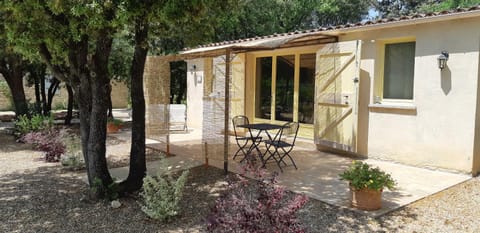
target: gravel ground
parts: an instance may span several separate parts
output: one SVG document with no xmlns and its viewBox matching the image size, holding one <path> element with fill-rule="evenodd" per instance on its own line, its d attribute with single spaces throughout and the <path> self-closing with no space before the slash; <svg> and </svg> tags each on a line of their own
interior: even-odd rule
<svg viewBox="0 0 480 233">
<path fill-rule="evenodd" d="M 41 153 L 32 151 L 30 146 L 16 143 L 12 137 L 0 132 L 0 232 L 205 232 L 205 218 L 215 199 L 225 187 L 223 171 L 215 168 L 196 167 L 191 169 L 182 204 L 182 212 L 179 217 L 168 223 L 151 220 L 142 213 L 136 195 L 120 199 L 122 206 L 117 209 L 111 208 L 108 202 L 94 202 L 87 198 L 88 189 L 81 179 L 81 172 L 66 171 L 57 163 L 47 163 L 43 162 Z M 480 232 L 480 226 L 476 223 L 480 216 L 480 178 L 474 178 L 466 182 L 378 218 L 367 217 L 345 208 L 335 207 L 313 199 L 300 211 L 299 216 L 309 232 Z M 110 165 L 117 166 L 124 165 L 126 159 L 119 155 L 108 161 Z M 116 146 L 128 142 L 111 139 L 110 144 Z M 157 158 L 153 154 L 151 159 Z"/>
</svg>

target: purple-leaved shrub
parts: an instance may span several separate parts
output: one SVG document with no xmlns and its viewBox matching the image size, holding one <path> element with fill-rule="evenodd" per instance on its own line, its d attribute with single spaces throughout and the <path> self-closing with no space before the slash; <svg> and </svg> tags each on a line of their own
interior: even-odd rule
<svg viewBox="0 0 480 233">
<path fill-rule="evenodd" d="M 34 145 L 36 149 L 45 152 L 45 158 L 46 162 L 59 162 L 61 155 L 65 153 L 66 147 L 62 139 L 66 136 L 66 130 L 62 129 L 49 128 L 49 129 L 41 131 L 27 133 L 20 138 L 20 141 Z"/>
<path fill-rule="evenodd" d="M 285 188 L 275 185 L 277 182 L 276 178 L 278 174 L 275 172 L 271 178 L 265 178 L 266 170 L 256 166 L 250 155 L 242 166 L 244 172 L 243 175 L 251 173 L 259 181 L 252 181 L 241 175 L 237 175 L 238 180 L 229 182 L 227 190 L 224 194 L 217 199 L 207 219 L 207 230 L 210 232 L 260 232 L 264 233 L 285 232 L 306 232 L 302 225 L 297 219 L 296 214 L 308 201 L 308 197 L 303 194 L 297 194 L 290 198 L 287 195 Z"/>
</svg>

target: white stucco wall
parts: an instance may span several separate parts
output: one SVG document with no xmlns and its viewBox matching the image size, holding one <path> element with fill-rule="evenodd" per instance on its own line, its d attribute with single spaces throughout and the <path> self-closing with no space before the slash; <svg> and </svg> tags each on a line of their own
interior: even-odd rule
<svg viewBox="0 0 480 233">
<path fill-rule="evenodd" d="M 196 59 L 187 61 L 187 124 L 189 128 L 200 129 L 202 128 L 203 114 L 203 90 L 204 74 L 204 70 L 203 59 Z M 196 68 L 193 69 L 194 64 Z"/>
<path fill-rule="evenodd" d="M 363 106 L 359 114 L 368 114 L 368 138 L 361 138 L 368 146 L 368 156 L 391 160 L 419 166 L 436 167 L 456 170 L 464 172 L 472 172 L 472 167 L 476 111 L 477 91 L 477 84 L 479 75 L 480 17 L 476 19 L 465 19 L 427 24 L 423 24 L 364 32 L 356 32 L 340 37 L 340 41 L 354 40 L 359 39 L 363 40 L 361 71 L 362 80 L 370 81 L 370 89 L 369 102 L 372 107 L 375 87 L 375 70 L 379 60 L 377 50 L 379 41 L 399 38 L 414 37 L 416 42 L 414 81 L 414 99 L 412 103 L 406 105 L 413 110 L 381 108 L 388 104 L 383 103 L 375 108 Z M 442 72 L 437 65 L 437 58 L 443 49 L 451 54 L 446 67 Z"/>
</svg>

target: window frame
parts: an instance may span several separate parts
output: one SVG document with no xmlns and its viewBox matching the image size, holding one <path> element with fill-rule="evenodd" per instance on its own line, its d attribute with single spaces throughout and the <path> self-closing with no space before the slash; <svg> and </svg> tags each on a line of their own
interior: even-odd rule
<svg viewBox="0 0 480 233">
<path fill-rule="evenodd" d="M 253 70 L 256 71 L 256 62 L 257 58 L 268 57 L 272 57 L 272 72 L 271 99 L 271 103 L 276 103 L 276 88 L 277 56 L 285 56 L 292 55 L 295 57 L 294 82 L 293 109 L 294 107 L 293 116 L 293 121 L 298 122 L 299 116 L 298 108 L 299 103 L 300 69 L 300 56 L 303 54 L 316 54 L 317 52 L 322 46 L 314 45 L 316 46 L 308 46 L 301 48 L 295 48 L 281 49 L 273 51 L 262 51 L 252 52 L 253 64 Z M 271 119 L 256 118 L 256 98 L 254 95 L 253 100 L 253 107 L 252 111 L 254 118 L 254 122 L 267 122 L 279 124 L 285 123 L 284 121 L 276 120 L 275 111 L 275 105 L 271 104 Z M 252 75 L 253 87 L 255 93 L 257 89 L 256 83 L 257 79 L 256 72 L 253 72 Z M 300 123 L 302 128 L 309 128 L 313 129 L 313 124 Z"/>
<path fill-rule="evenodd" d="M 375 62 L 376 69 L 375 70 L 375 76 L 374 89 L 372 101 L 373 104 L 390 104 L 394 105 L 399 104 L 405 104 L 412 105 L 415 101 L 415 79 L 416 67 L 414 64 L 413 74 L 413 81 L 412 90 L 413 92 L 412 99 L 402 99 L 388 98 L 384 98 L 384 80 L 386 47 L 389 44 L 395 44 L 411 42 L 415 42 L 415 46 L 414 63 L 416 65 L 417 53 L 417 47 L 416 38 L 412 37 L 406 38 L 400 38 L 384 40 L 379 40 L 376 45 L 377 51 Z"/>
</svg>

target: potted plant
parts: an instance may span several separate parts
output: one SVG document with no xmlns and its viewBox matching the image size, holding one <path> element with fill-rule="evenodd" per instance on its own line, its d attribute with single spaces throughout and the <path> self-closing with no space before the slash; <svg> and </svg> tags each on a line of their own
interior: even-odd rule
<svg viewBox="0 0 480 233">
<path fill-rule="evenodd" d="M 123 123 L 124 122 L 118 119 L 112 118 L 108 118 L 107 125 L 107 133 L 113 133 L 118 132 L 121 127 L 122 127 Z"/>
<path fill-rule="evenodd" d="M 390 175 L 381 170 L 377 167 L 372 167 L 365 163 L 358 161 L 353 161 L 352 165 L 342 173 L 339 175 L 341 179 L 349 182 L 351 197 L 351 203 L 352 207 L 364 210 L 375 210 L 380 209 L 382 205 L 381 201 L 381 197 L 384 187 L 392 191 L 395 187 L 396 183 Z"/>
</svg>

